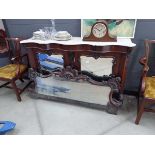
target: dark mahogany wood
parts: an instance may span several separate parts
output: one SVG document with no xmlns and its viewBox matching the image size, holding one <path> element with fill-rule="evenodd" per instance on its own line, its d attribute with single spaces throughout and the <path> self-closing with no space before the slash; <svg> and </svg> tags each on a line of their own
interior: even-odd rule
<svg viewBox="0 0 155 155">
<path fill-rule="evenodd" d="M 140 58 L 139 62 L 142 66 L 143 64 L 143 70 L 141 78 L 141 83 L 139 92 L 139 96 L 137 109 L 137 116 L 135 122 L 135 124 L 139 124 L 140 120 L 142 116 L 143 112 L 155 112 L 155 110 L 148 108 L 144 107 L 149 103 L 155 103 L 155 99 L 151 98 L 146 98 L 144 95 L 144 94 L 146 87 L 145 78 L 149 76 L 147 74 L 149 70 L 148 61 L 149 61 L 150 47 L 151 44 L 155 44 L 155 40 L 146 40 L 144 41 L 145 47 L 145 56 L 141 58 Z"/>
<path fill-rule="evenodd" d="M 103 47 L 88 45 L 70 45 L 52 44 L 52 43 L 47 45 L 43 44 L 31 43 L 25 43 L 26 48 L 29 49 L 29 54 L 28 52 L 31 67 L 37 70 L 39 63 L 38 65 L 38 60 L 36 56 L 36 53 L 59 54 L 63 55 L 64 61 L 64 67 L 69 66 L 71 66 L 79 71 L 81 70 L 80 60 L 80 56 L 89 56 L 97 58 L 102 57 L 110 57 L 114 58 L 114 63 L 112 71 L 112 74 L 121 78 L 121 88 L 120 86 L 121 93 L 123 93 L 126 75 L 126 66 L 128 59 L 128 57 L 132 49 L 131 47 L 119 46 L 114 46 L 116 45 L 110 46 L 103 46 Z M 72 61 L 70 60 L 69 55 L 72 54 L 74 58 Z"/>
<path fill-rule="evenodd" d="M 27 43 L 21 43 L 30 51 L 28 52 L 30 65 L 34 72 L 39 70 L 39 63 L 36 54 L 38 53 L 55 54 L 59 54 L 63 55 L 64 63 L 64 69 L 68 68 L 66 67 L 71 67 L 71 69 L 77 70 L 78 73 L 81 73 L 81 68 L 80 57 L 83 56 L 93 57 L 96 59 L 104 57 L 111 58 L 113 58 L 113 62 L 112 75 L 108 79 L 107 81 L 113 90 L 117 90 L 115 91 L 109 95 L 112 95 L 108 98 L 114 98 L 114 96 L 120 96 L 118 97 L 121 101 L 122 100 L 122 96 L 124 89 L 125 82 L 126 76 L 126 67 L 128 59 L 128 56 L 132 50 L 132 47 L 118 46 L 114 45 L 108 46 L 94 46 L 86 44 L 74 45 L 65 45 L 53 43 L 47 44 Z M 118 109 L 117 104 L 118 103 L 114 103 L 116 104 L 114 108 Z M 109 112 L 112 113 L 117 113 L 115 112 L 110 112 L 114 110 L 109 110 Z M 120 82 L 116 82 L 118 77 Z M 114 79 L 111 82 L 111 78 Z M 112 105 L 112 99 L 111 101 L 110 105 L 111 103 Z M 114 92 L 117 92 L 116 95 Z M 116 88 L 113 87 L 117 86 L 116 87 Z M 121 105 L 121 103 L 118 104 Z M 61 70 L 60 73 L 61 75 Z"/>
<path fill-rule="evenodd" d="M 0 88 L 4 87 L 11 88 L 13 89 L 16 95 L 18 101 L 22 101 L 21 100 L 20 94 L 30 85 L 31 81 L 22 89 L 19 89 L 16 85 L 15 81 L 19 79 L 20 80 L 23 82 L 25 80 L 21 79 L 23 78 L 23 74 L 28 71 L 28 69 L 21 73 L 20 70 L 20 64 L 22 63 L 22 59 L 25 57 L 27 57 L 27 54 L 25 54 L 21 56 L 21 52 L 20 41 L 22 41 L 18 38 L 7 38 L 5 31 L 0 29 L 0 54 L 2 54 L 6 53 L 8 56 L 10 60 L 10 63 L 14 63 L 18 65 L 17 69 L 16 73 L 17 73 L 16 77 L 12 78 L 13 79 L 1 78 L 0 76 L 0 80 L 3 81 L 7 82 L 1 85 L 0 84 Z M 14 47 L 14 52 L 11 48 L 10 43 L 11 42 Z M 11 84 L 12 86 L 13 87 L 9 87 L 8 84 Z"/>
<path fill-rule="evenodd" d="M 117 41 L 116 38 L 113 38 L 109 36 L 109 35 L 108 29 L 107 22 L 103 20 L 101 21 L 96 22 L 93 26 L 92 26 L 90 35 L 87 37 L 84 36 L 83 39 L 83 41 L 91 41 L 106 42 L 116 42 Z M 104 36 L 100 38 L 96 38 L 93 34 L 93 30 L 94 26 L 98 23 L 104 24 L 106 28 L 106 32 L 105 36 Z"/>
</svg>

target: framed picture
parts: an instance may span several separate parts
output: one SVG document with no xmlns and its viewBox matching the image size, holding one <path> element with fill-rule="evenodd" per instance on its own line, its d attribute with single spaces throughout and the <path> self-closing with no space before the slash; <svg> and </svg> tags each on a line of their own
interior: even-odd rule
<svg viewBox="0 0 155 155">
<path fill-rule="evenodd" d="M 136 27 L 136 24 L 137 20 L 135 19 L 81 19 L 81 37 L 83 38 L 84 36 L 87 37 L 90 35 L 92 26 L 96 23 L 96 22 L 101 21 L 103 20 L 107 22 L 108 29 L 109 33 L 109 36 L 113 37 L 116 38 L 114 37 L 121 38 L 134 38 L 135 31 Z"/>
</svg>

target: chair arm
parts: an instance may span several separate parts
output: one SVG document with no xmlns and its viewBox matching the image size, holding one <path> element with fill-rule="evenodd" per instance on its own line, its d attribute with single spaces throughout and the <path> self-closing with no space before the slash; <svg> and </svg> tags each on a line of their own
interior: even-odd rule
<svg viewBox="0 0 155 155">
<path fill-rule="evenodd" d="M 11 62 L 17 64 L 16 75 L 18 77 L 20 77 L 20 65 L 22 61 L 23 58 L 26 57 L 28 58 L 28 56 L 29 55 L 25 54 L 21 56 L 20 55 L 21 50 L 20 41 L 23 39 L 19 38 L 8 38 L 6 37 L 5 39 L 7 43 L 7 46 L 10 51 L 12 51 L 12 50 L 9 45 L 9 42 L 13 42 L 15 51 L 16 52 L 16 56 L 12 58 L 11 57 Z"/>
<path fill-rule="evenodd" d="M 22 63 L 22 59 L 25 57 L 27 57 L 28 60 L 28 55 L 27 54 L 21 55 L 23 56 L 20 55 L 21 51 L 20 41 L 23 39 L 17 38 L 6 38 L 7 41 L 13 41 L 14 42 L 16 55 L 15 57 L 11 58 L 12 63 L 16 63 L 17 65 L 17 67 L 16 74 L 18 78 L 20 75 L 20 64 Z"/>
<path fill-rule="evenodd" d="M 145 89 L 146 86 L 145 81 L 147 74 L 147 73 L 149 69 L 148 65 L 147 64 L 147 60 L 146 56 L 144 56 L 140 58 L 139 61 L 140 64 L 143 65 L 143 69 L 141 77 L 140 86 L 139 95 L 142 96 L 144 95 Z"/>
<path fill-rule="evenodd" d="M 14 46 L 17 53 L 19 53 L 21 49 L 20 45 L 20 41 L 23 39 L 19 38 L 6 38 L 5 37 L 6 41 L 10 42 L 10 41 L 14 42 Z"/>
<path fill-rule="evenodd" d="M 143 67 L 143 72 L 141 78 L 141 83 L 140 92 L 140 96 L 143 96 L 145 91 L 146 85 L 145 80 L 146 82 L 147 73 L 149 69 L 149 68 L 146 64 L 144 68 Z"/>
<path fill-rule="evenodd" d="M 11 58 L 12 63 L 16 62 L 17 63 L 21 63 L 23 56 L 20 56 L 21 50 L 20 41 L 23 39 L 19 38 L 4 38 L 9 42 L 11 42 L 12 41 L 14 45 L 14 49 L 16 54 L 13 58 Z M 11 48 L 10 51 L 13 51 Z"/>
<path fill-rule="evenodd" d="M 21 56 L 16 56 L 11 58 L 12 63 L 13 62 L 21 58 L 22 60 L 25 56 L 26 57 L 28 58 L 28 54 L 27 53 Z"/>
<path fill-rule="evenodd" d="M 19 41 L 19 42 L 23 39 L 19 38 L 5 38 L 6 40 L 11 41 Z"/>
<path fill-rule="evenodd" d="M 140 58 L 139 63 L 142 65 L 146 65 L 146 63 L 147 59 L 145 55 L 144 57 Z"/>
<path fill-rule="evenodd" d="M 20 76 L 20 65 L 23 58 L 26 57 L 27 57 L 28 60 L 28 54 L 23 54 L 25 55 L 13 57 L 11 60 L 12 62 L 17 64 L 17 68 L 16 73 L 17 76 Z M 19 61 L 20 59 L 21 61 Z M 29 65 L 29 64 L 28 63 L 28 65 Z"/>
</svg>

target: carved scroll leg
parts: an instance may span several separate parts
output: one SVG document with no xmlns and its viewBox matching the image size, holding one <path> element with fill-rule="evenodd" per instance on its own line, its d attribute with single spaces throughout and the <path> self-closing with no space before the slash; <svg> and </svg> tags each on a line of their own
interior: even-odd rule
<svg viewBox="0 0 155 155">
<path fill-rule="evenodd" d="M 122 98 L 122 94 L 118 93 L 120 92 L 116 92 L 112 90 L 111 91 L 109 95 L 109 102 L 107 103 L 107 107 L 106 111 L 111 114 L 115 114 L 116 115 L 118 111 L 119 107 L 123 104 L 122 100 L 123 102 Z"/>
</svg>

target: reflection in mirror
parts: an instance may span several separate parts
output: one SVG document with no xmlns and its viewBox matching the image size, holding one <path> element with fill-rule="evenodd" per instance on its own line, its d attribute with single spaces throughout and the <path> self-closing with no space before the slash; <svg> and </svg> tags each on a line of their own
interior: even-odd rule
<svg viewBox="0 0 155 155">
<path fill-rule="evenodd" d="M 76 103 L 76 101 L 80 102 L 81 105 L 83 101 L 84 102 L 86 103 L 82 105 L 90 105 L 88 104 L 89 102 L 92 106 L 95 104 L 97 105 L 93 107 L 97 107 L 97 106 L 101 108 L 99 105 L 107 105 L 107 103 L 109 100 L 110 87 L 103 87 L 91 84 L 84 82 L 75 82 L 64 80 L 57 79 L 53 77 L 44 78 L 38 77 L 35 79 L 36 83 L 35 91 L 38 93 L 39 97 L 43 96 L 41 95 L 45 95 L 44 98 L 57 97 L 59 97 L 59 101 L 62 99 L 63 102 L 68 102 L 70 101 L 66 99 L 71 99 L 70 103 Z"/>
<path fill-rule="evenodd" d="M 51 71 L 55 70 L 59 68 L 63 68 L 64 63 L 63 58 L 63 56 L 61 55 L 50 55 L 50 56 L 46 54 L 39 53 L 38 55 L 39 63 L 40 63 L 41 69 Z"/>
<path fill-rule="evenodd" d="M 81 71 L 86 71 L 90 72 L 95 75 L 99 76 L 108 75 L 112 74 L 112 70 L 113 62 L 112 64 L 113 58 L 100 58 L 96 59 L 92 57 L 81 56 Z"/>
</svg>

